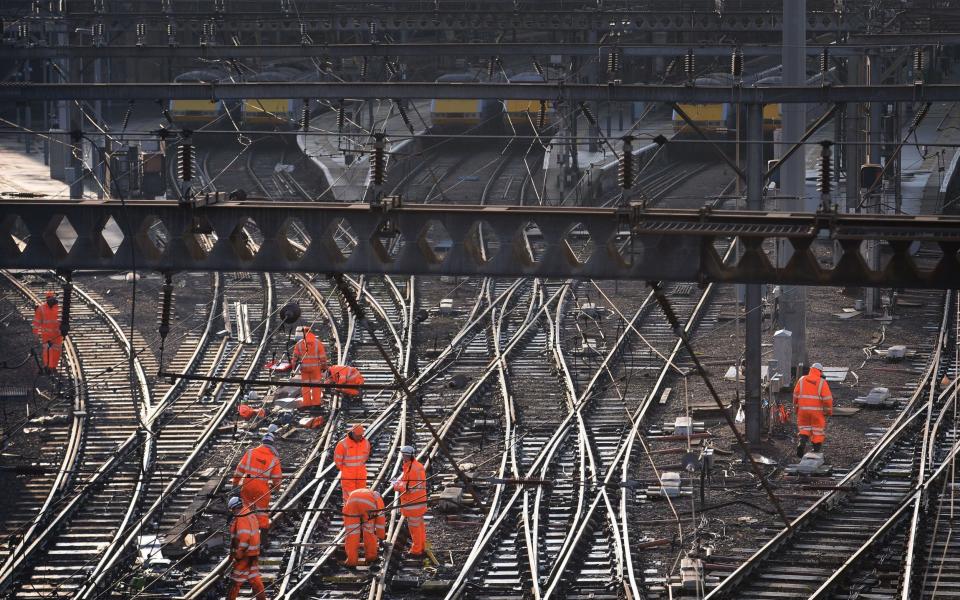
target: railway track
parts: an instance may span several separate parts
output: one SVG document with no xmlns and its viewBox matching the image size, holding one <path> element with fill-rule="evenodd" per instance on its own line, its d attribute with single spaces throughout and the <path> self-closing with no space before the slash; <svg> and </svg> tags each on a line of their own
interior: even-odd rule
<svg viewBox="0 0 960 600">
<path fill-rule="evenodd" d="M 196 190 L 209 193 L 216 192 L 229 193 L 235 190 L 243 190 L 249 195 L 272 199 L 308 201 L 318 200 L 324 191 L 324 179 L 320 170 L 286 135 L 277 140 L 265 137 L 244 138 L 243 143 L 235 137 L 211 134 L 196 139 L 198 184 L 194 186 Z M 170 160 L 170 181 L 177 181 L 176 161 Z"/>
<path fill-rule="evenodd" d="M 956 313 L 956 298 L 952 293 L 944 304 L 941 325 L 929 364 L 914 393 L 892 425 L 860 463 L 856 465 L 825 495 L 791 522 L 791 527 L 782 531 L 708 592 L 707 598 L 764 598 L 773 593 L 784 598 L 823 598 L 835 593 L 855 572 L 881 540 L 888 541 L 899 525 L 909 523 L 910 507 L 936 470 L 935 457 L 956 448 L 953 430 L 943 426 L 940 417 L 944 409 L 953 410 L 952 394 L 940 393 L 941 374 L 947 370 L 956 372 L 955 353 L 944 353 Z M 897 544 L 893 541 L 892 555 L 897 556 Z"/>
<path fill-rule="evenodd" d="M 78 286 L 74 286 L 75 299 L 71 312 L 71 332 L 74 360 L 78 359 L 84 374 L 76 380 L 82 387 L 76 391 L 85 397 L 82 416 L 86 417 L 80 447 L 72 449 L 78 456 L 73 462 L 74 488 L 59 498 L 55 505 L 47 504 L 31 531 L 11 553 L 0 572 L 0 586 L 16 598 L 71 598 L 86 579 L 85 571 L 103 549 L 111 543 L 115 533 L 129 515 L 142 482 L 139 476 L 144 447 L 136 443 L 138 426 L 150 412 L 152 401 L 145 374 L 136 357 L 130 358 L 131 347 L 124 333 L 113 318 Z M 40 277 L 23 284 L 36 297 L 46 284 Z"/>
<path fill-rule="evenodd" d="M 72 338 L 68 336 L 63 343 L 64 368 L 60 371 L 61 398 L 50 398 L 49 403 L 41 418 L 49 417 L 38 450 L 41 460 L 35 464 L 43 473 L 32 477 L 9 510 L 4 520 L 0 555 L 5 569 L 9 562 L 25 550 L 26 544 L 43 524 L 50 511 L 55 510 L 58 501 L 72 489 L 78 477 L 77 466 L 80 460 L 86 423 L 87 392 L 80 357 Z M 3 271 L 4 281 L 17 292 L 24 301 L 20 307 L 20 314 L 25 321 L 33 320 L 33 309 L 42 302 L 39 285 L 23 282 L 14 274 Z M 28 427 L 35 418 L 25 423 Z"/>
</svg>

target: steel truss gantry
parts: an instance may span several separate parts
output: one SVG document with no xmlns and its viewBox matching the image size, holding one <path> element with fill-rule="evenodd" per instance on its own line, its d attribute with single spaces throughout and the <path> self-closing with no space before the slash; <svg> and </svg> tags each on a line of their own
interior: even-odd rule
<svg viewBox="0 0 960 600">
<path fill-rule="evenodd" d="M 282 271 L 449 275 L 529 276 L 558 278 L 631 279 L 680 281 L 951 288 L 960 280 L 960 217 L 710 210 L 644 209 L 637 205 L 618 208 L 407 205 L 371 208 L 369 204 L 228 202 L 206 206 L 185 206 L 169 201 L 67 201 L 34 198 L 0 201 L 0 269 L 93 269 L 177 271 Z M 889 251 L 879 270 L 868 268 L 860 246 L 869 240 L 886 241 Z M 735 236 L 744 250 L 735 264 L 723 264 L 714 243 Z M 788 239 L 795 253 L 782 269 L 767 255 L 772 241 Z M 940 258 L 920 265 L 911 253 L 912 242 L 928 242 L 940 251 Z M 813 253 L 817 240 L 821 250 L 832 247 L 832 263 L 824 266 Z"/>
</svg>

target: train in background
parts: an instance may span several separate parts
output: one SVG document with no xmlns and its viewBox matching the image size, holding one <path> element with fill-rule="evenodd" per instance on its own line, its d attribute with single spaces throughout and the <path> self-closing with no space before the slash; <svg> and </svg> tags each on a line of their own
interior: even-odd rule
<svg viewBox="0 0 960 600">
<path fill-rule="evenodd" d="M 432 100 L 430 109 L 432 129 L 439 132 L 488 131 L 529 131 L 532 123 L 535 128 L 539 125 L 540 102 L 536 100 L 503 100 L 495 98 L 469 99 L 446 99 L 438 98 Z M 472 83 L 492 81 L 480 70 L 446 74 L 436 79 L 436 82 L 461 83 Z M 536 72 L 522 72 L 515 75 L 498 74 L 491 80 L 495 82 L 540 83 L 545 79 Z M 543 127 L 549 127 L 556 122 L 556 111 L 552 102 L 548 101 L 545 106 Z"/>
<path fill-rule="evenodd" d="M 746 114 L 743 105 L 738 112 L 731 102 L 721 104 L 677 104 L 708 137 L 726 138 L 735 137 L 738 127 L 742 136 L 746 129 Z M 765 137 L 772 138 L 774 131 L 782 126 L 781 104 L 764 104 L 763 111 L 763 129 Z M 742 84 L 753 86 L 778 85 L 783 81 L 776 67 L 744 79 Z M 735 82 L 730 74 L 718 73 L 695 79 L 694 85 L 700 87 L 730 85 Z M 674 109 L 672 116 L 673 128 L 677 138 L 698 138 L 697 134 Z M 832 81 L 836 78 L 835 68 L 825 74 L 818 74 L 807 79 L 807 85 L 821 85 L 825 80 Z"/>
<path fill-rule="evenodd" d="M 503 104 L 504 108 L 504 116 L 509 130 L 528 131 L 532 128 L 542 129 L 551 127 L 556 122 L 556 111 L 552 101 L 546 101 L 545 110 L 542 126 L 540 122 L 541 103 L 537 100 L 505 100 Z M 522 72 L 508 78 L 511 83 L 545 83 L 544 77 L 536 72 Z"/>
<path fill-rule="evenodd" d="M 431 101 L 430 109 L 432 128 L 437 131 L 451 132 L 474 131 L 496 127 L 503 107 L 497 99 L 450 99 L 436 98 Z M 485 80 L 479 72 L 466 72 L 445 74 L 435 80 L 439 83 L 477 83 Z"/>
<path fill-rule="evenodd" d="M 235 98 L 212 102 L 208 100 L 170 100 L 168 107 L 172 120 L 177 126 L 197 130 L 205 126 L 218 130 L 232 129 L 235 124 L 241 128 L 270 130 L 281 129 L 297 129 L 302 110 L 302 99 L 279 99 Z M 247 82 L 290 82 L 311 80 L 314 75 L 311 71 L 291 66 L 271 66 L 248 77 Z M 207 69 L 186 72 L 176 77 L 174 83 L 197 83 L 212 84 L 234 82 L 236 79 L 219 70 Z"/>
<path fill-rule="evenodd" d="M 207 99 L 195 100 L 176 99 L 169 101 L 168 106 L 171 119 L 179 127 L 194 129 L 207 125 L 226 117 L 229 110 L 236 117 L 238 113 L 238 106 L 236 102 L 227 100 L 213 101 Z M 221 71 L 207 69 L 205 70 L 194 70 L 180 74 L 174 79 L 174 83 L 193 83 L 216 84 L 224 81 L 228 78 L 225 73 Z M 226 125 L 230 126 L 228 119 Z"/>
<path fill-rule="evenodd" d="M 241 109 L 241 120 L 245 128 L 251 129 L 288 130 L 297 129 L 303 106 L 303 99 L 269 99 L 247 98 L 242 100 Z M 248 82 L 290 82 L 305 81 L 312 78 L 313 73 L 291 66 L 274 66 L 257 73 L 248 78 Z"/>
</svg>

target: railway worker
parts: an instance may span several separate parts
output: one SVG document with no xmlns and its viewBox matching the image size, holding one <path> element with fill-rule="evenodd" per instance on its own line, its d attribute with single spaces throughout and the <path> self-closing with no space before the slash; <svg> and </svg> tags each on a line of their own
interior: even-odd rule
<svg viewBox="0 0 960 600">
<path fill-rule="evenodd" d="M 324 380 L 328 365 L 327 356 L 324 344 L 306 325 L 302 330 L 302 337 L 295 345 L 292 360 L 293 367 L 300 366 L 300 376 L 302 382 L 314 382 L 318 383 Z M 323 388 L 316 387 L 302 386 L 302 400 L 299 407 L 322 406 Z"/>
<path fill-rule="evenodd" d="M 344 504 L 342 511 L 345 530 L 344 547 L 346 555 L 345 566 L 357 566 L 359 558 L 359 548 L 362 534 L 365 562 L 369 564 L 378 558 L 378 541 L 385 539 L 386 522 L 384 512 L 384 503 L 380 493 L 365 487 L 359 487 L 351 492 Z"/>
<path fill-rule="evenodd" d="M 260 529 L 265 536 L 269 530 L 271 522 L 267 512 L 269 508 L 272 492 L 278 490 L 282 481 L 282 472 L 281 463 L 276 449 L 274 445 L 274 435 L 272 431 L 268 431 L 263 437 L 260 445 L 247 451 L 242 457 L 235 470 L 233 478 L 233 486 L 241 486 L 240 497 L 248 508 L 255 510 Z"/>
<path fill-rule="evenodd" d="M 244 582 L 249 582 L 258 600 L 266 600 L 265 589 L 260 576 L 258 563 L 260 551 L 260 529 L 257 517 L 252 513 L 249 507 L 244 505 L 243 501 L 237 497 L 231 497 L 228 501 L 228 508 L 234 516 L 230 529 L 231 537 L 231 557 L 234 561 L 230 577 L 231 582 L 227 595 L 227 600 L 235 600 L 238 596 Z"/>
<path fill-rule="evenodd" d="M 833 398 L 828 384 L 823 376 L 823 366 L 819 363 L 814 363 L 809 370 L 808 374 L 797 381 L 793 394 L 794 408 L 796 412 L 799 438 L 797 449 L 797 458 L 803 457 L 808 439 L 812 442 L 814 452 L 819 452 L 825 439 L 826 416 L 833 416 Z"/>
<path fill-rule="evenodd" d="M 344 503 L 346 502 L 351 493 L 355 490 L 366 487 L 367 479 L 366 465 L 371 452 L 370 442 L 364 437 L 364 427 L 360 424 L 356 424 L 336 446 L 334 456 L 334 462 L 340 472 L 341 485 Z"/>
<path fill-rule="evenodd" d="M 410 556 L 422 556 L 426 549 L 426 531 L 424 516 L 427 510 L 427 493 L 425 468 L 414 456 L 415 452 L 412 446 L 407 445 L 401 448 L 402 462 L 403 460 L 401 475 L 393 481 L 393 489 L 400 494 L 400 512 L 406 518 L 408 530 L 411 540 Z"/>
<path fill-rule="evenodd" d="M 356 367 L 345 365 L 334 365 L 329 367 L 329 379 L 330 383 L 339 384 L 358 385 L 362 385 L 365 381 L 361 372 Z M 336 388 L 340 393 L 352 400 L 358 400 L 362 390 L 357 388 Z"/>
<path fill-rule="evenodd" d="M 41 340 L 41 352 L 44 372 L 53 374 L 57 369 L 61 358 L 63 338 L 60 329 L 61 325 L 57 300 L 53 291 L 46 291 L 46 303 L 36 306 L 33 322 L 33 331 Z"/>
</svg>

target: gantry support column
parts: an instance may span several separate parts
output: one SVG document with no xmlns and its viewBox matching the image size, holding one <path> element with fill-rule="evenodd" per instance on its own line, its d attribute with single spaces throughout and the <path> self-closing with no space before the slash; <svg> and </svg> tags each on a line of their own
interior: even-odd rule
<svg viewBox="0 0 960 600">
<path fill-rule="evenodd" d="M 761 335 L 762 321 L 761 284 L 747 284 L 745 292 L 745 353 L 746 363 L 744 372 L 746 407 L 746 438 L 752 448 L 758 447 L 761 441 L 762 417 L 761 394 Z M 749 104 L 747 110 L 747 210 L 762 210 L 762 201 L 764 170 L 763 157 L 762 104 Z"/>
<path fill-rule="evenodd" d="M 792 0 L 783 3 L 783 36 L 782 40 L 783 80 L 784 85 L 804 85 L 806 77 L 806 0 Z M 784 287 L 781 302 L 781 320 L 784 328 L 792 332 L 793 367 L 798 363 L 806 363 L 806 326 L 805 311 L 806 289 L 798 286 Z M 798 152 L 781 167 L 781 191 L 788 199 L 783 210 L 816 210 L 815 202 L 805 203 L 805 152 Z M 804 104 L 782 104 L 784 142 L 789 146 L 800 139 L 806 129 L 806 112 Z M 778 255 L 781 267 L 789 260 L 790 245 L 784 243 L 779 250 Z"/>
</svg>

